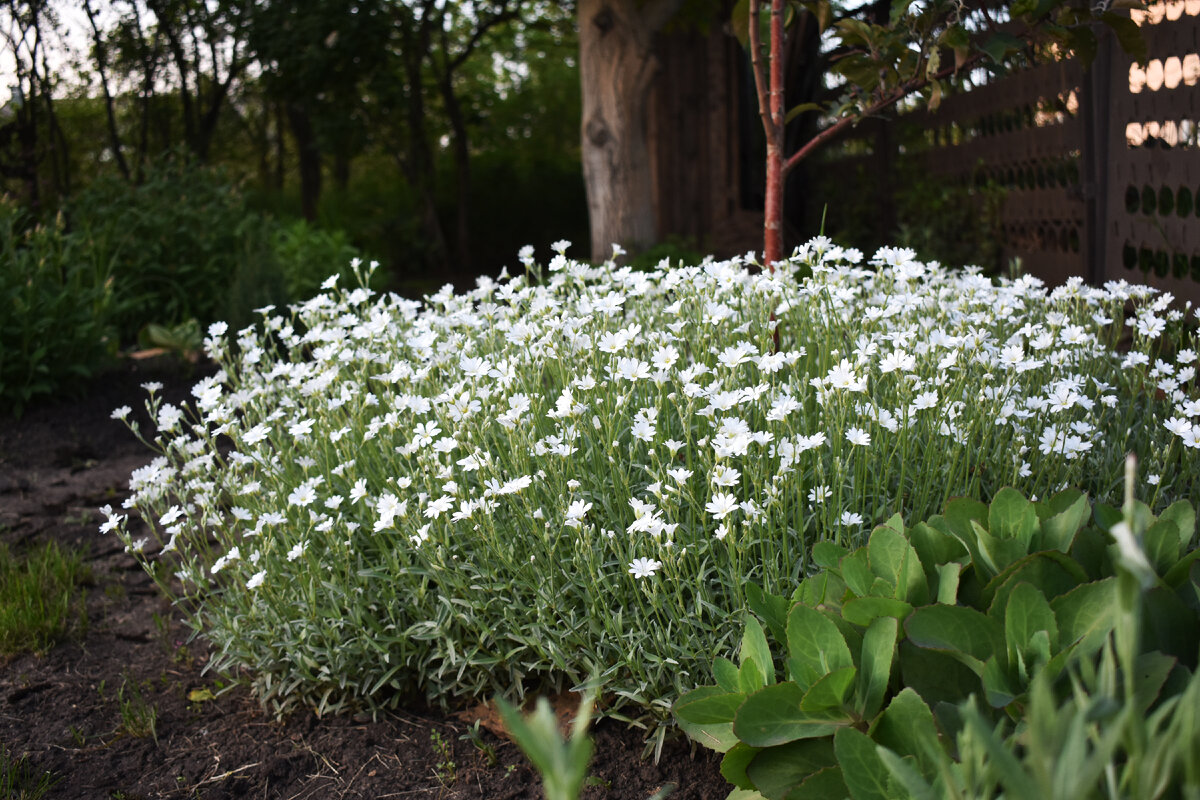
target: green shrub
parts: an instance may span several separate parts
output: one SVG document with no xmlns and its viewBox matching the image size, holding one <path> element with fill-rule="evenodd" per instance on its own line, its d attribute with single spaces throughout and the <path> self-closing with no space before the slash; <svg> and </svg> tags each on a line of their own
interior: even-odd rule
<svg viewBox="0 0 1200 800">
<path fill-rule="evenodd" d="M 0 305 L 5 309 L 0 315 L 0 408 L 18 415 L 36 399 L 77 392 L 86 379 L 106 367 L 117 345 L 110 325 L 113 303 L 109 264 L 79 237 L 65 232 L 61 217 L 49 224 L 33 226 L 11 199 L 0 196 Z"/>
<path fill-rule="evenodd" d="M 975 696 L 986 702 L 985 711 L 972 710 L 990 732 L 999 719 L 1023 719 L 1039 678 L 1043 694 L 1059 676 L 1081 669 L 1115 638 L 1128 677 L 1149 675 L 1146 702 L 1180 692 L 1200 650 L 1200 553 L 1195 538 L 1195 508 L 1181 500 L 1155 518 L 1144 504 L 1129 502 L 1124 513 L 1100 504 L 1094 509 L 1095 525 L 1088 526 L 1090 506 L 1080 492 L 1065 492 L 1044 503 L 1033 503 L 1006 489 L 987 506 L 972 500 L 953 500 L 943 514 L 905 530 L 897 516 L 875 530 L 867 545 L 852 552 L 825 542 L 813 548 L 819 572 L 803 580 L 789 600 L 756 592 L 750 602 L 767 626 L 748 619 L 739 665 L 719 657 L 713 666 L 717 685 L 700 688 L 680 698 L 674 710 L 686 731 L 701 743 L 726 753 L 721 771 L 737 787 L 779 800 L 813 782 L 823 786 L 842 780 L 855 800 L 874 797 L 866 784 L 889 785 L 881 763 L 864 774 L 863 765 L 875 764 L 875 745 L 888 748 L 926 780 L 934 780 L 942 766 L 933 756 L 943 750 L 934 722 L 953 735 L 957 725 L 955 707 Z M 773 658 L 767 631 L 782 654 Z M 886 797 L 907 796 L 893 785 Z M 776 681 L 776 663 L 783 664 L 782 679 Z"/>
<path fill-rule="evenodd" d="M 247 331 L 209 327 L 209 347 L 222 371 L 194 388 L 195 404 L 188 411 L 151 400 L 159 458 L 132 478 L 133 507 L 153 525 L 140 556 L 178 600 L 192 627 L 215 643 L 216 666 L 246 673 L 263 699 L 281 709 L 308 702 L 322 709 L 397 703 L 414 691 L 436 701 L 597 681 L 614 697 L 606 712 L 662 722 L 676 696 L 703 681 L 713 654 L 735 646 L 751 581 L 778 595 L 807 575 L 815 542 L 857 545 L 872 527 L 898 513 L 924 520 L 958 495 L 1002 502 L 1011 483 L 1025 496 L 1053 497 L 1066 482 L 1105 502 L 1118 495 L 1126 450 L 1136 450 L 1159 479 L 1149 503 L 1156 512 L 1200 490 L 1200 430 L 1194 426 L 1194 351 L 1161 365 L 1163 332 L 1183 325 L 1148 289 L 1071 285 L 1049 292 L 1030 280 L 995 283 L 975 272 L 949 272 L 888 249 L 868 264 L 819 240 L 773 275 L 749 272 L 741 261 L 639 271 L 552 257 L 541 284 L 530 252 L 527 275 L 480 283 L 466 295 L 441 290 L 422 304 L 351 287 L 331 289 Z M 1127 353 L 1111 345 L 1123 332 L 1127 300 L 1137 333 Z M 959 598 L 988 586 L 983 572 L 961 576 Z M 1003 572 L 1013 555 L 1002 549 L 988 563 Z"/>
<path fill-rule="evenodd" d="M 351 261 L 361 260 L 361 253 L 350 243 L 348 235 L 341 231 L 326 231 L 315 227 L 302 220 L 277 225 L 271 240 L 274 259 L 282 275 L 288 302 L 299 302 L 317 293 L 326 279 L 336 274 L 352 281 Z"/>
</svg>

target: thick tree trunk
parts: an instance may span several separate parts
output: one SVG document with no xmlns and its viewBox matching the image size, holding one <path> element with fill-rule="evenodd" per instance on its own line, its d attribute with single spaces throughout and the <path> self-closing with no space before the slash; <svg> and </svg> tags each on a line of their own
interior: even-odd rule
<svg viewBox="0 0 1200 800">
<path fill-rule="evenodd" d="M 649 144 L 647 140 L 647 105 L 651 84 L 658 67 L 653 50 L 653 35 L 680 6 L 683 0 L 654 0 L 640 3 L 635 0 L 578 0 L 578 9 L 582 95 L 582 155 L 589 210 L 592 258 L 608 258 L 614 243 L 634 252 L 655 243 L 657 232 Z"/>
<path fill-rule="evenodd" d="M 287 110 L 290 126 L 296 141 L 301 185 L 301 204 L 303 217 L 310 222 L 316 220 L 318 203 L 322 185 L 321 156 L 307 110 L 296 104 L 289 104 Z"/>
<path fill-rule="evenodd" d="M 470 271 L 471 263 L 469 226 L 471 181 L 470 174 L 470 156 L 467 126 L 458 98 L 454 91 L 451 76 L 448 74 L 438 83 L 452 130 L 452 150 L 455 164 L 456 180 L 456 213 L 454 239 L 455 249 L 455 269 L 459 271 Z"/>
</svg>

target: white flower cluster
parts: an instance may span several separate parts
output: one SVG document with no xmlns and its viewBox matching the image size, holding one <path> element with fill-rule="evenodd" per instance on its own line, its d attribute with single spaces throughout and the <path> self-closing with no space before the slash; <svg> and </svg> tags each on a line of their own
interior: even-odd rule
<svg viewBox="0 0 1200 800">
<path fill-rule="evenodd" d="M 299 603 L 294 575 L 327 572 L 352 583 L 382 573 L 409 592 L 414 609 L 469 572 L 462 587 L 489 585 L 483 574 L 542 585 L 606 614 L 615 602 L 695 614 L 697 596 L 720 609 L 747 579 L 778 587 L 799 575 L 814 540 L 855 536 L 897 510 L 910 517 L 936 513 L 950 495 L 985 496 L 1008 484 L 1036 496 L 1072 483 L 1100 495 L 1117 482 L 1126 449 L 1133 448 L 1160 478 L 1162 498 L 1196 491 L 1200 442 L 1194 344 L 1179 337 L 1187 321 L 1169 296 L 1120 282 L 1093 289 L 1075 280 L 1050 292 L 1032 277 L 1007 282 L 916 261 L 911 251 L 886 249 L 870 260 L 818 238 L 773 273 L 750 274 L 743 259 L 645 271 L 569 260 L 561 244 L 543 284 L 505 275 L 458 295 L 448 286 L 420 303 L 362 289 L 330 289 L 282 316 L 265 309 L 265 325 L 235 333 L 211 327 L 206 345 L 224 369 L 195 388 L 192 414 L 151 398 L 163 456 L 133 474 L 129 505 L 153 521 L 163 550 L 176 550 L 186 593 L 201 598 L 218 574 L 249 589 L 247 603 Z M 390 608 L 397 629 L 442 612 Z M 1119 345 L 1127 302 L 1132 346 Z M 107 530 L 124 521 L 110 513 Z"/>
</svg>

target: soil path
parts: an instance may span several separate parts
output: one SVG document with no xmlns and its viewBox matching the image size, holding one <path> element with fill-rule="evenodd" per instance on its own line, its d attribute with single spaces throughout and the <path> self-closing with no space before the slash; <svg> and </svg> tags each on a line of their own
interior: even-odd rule
<svg viewBox="0 0 1200 800">
<path fill-rule="evenodd" d="M 151 581 L 115 538 L 100 536 L 98 507 L 110 502 L 116 508 L 127 495 L 128 474 L 152 456 L 110 413 L 117 406 L 143 407 L 142 382 L 161 381 L 171 402 L 180 402 L 195 378 L 170 361 L 131 362 L 94 383 L 81 399 L 31 409 L 21 420 L 0 417 L 0 541 L 16 552 L 50 539 L 83 552 L 91 569 L 87 628 L 42 656 L 23 655 L 0 665 L 0 743 L 35 776 L 48 772 L 57 780 L 47 797 L 124 800 L 140 798 L 424 798 L 508 800 L 542 797 L 539 780 L 515 746 L 484 731 L 477 746 L 462 720 L 426 709 L 408 709 L 379 719 L 325 718 L 300 713 L 280 722 L 265 714 L 243 688 L 221 693 L 217 676 L 203 672 L 207 657 L 202 643 L 190 642 Z M 720 776 L 714 755 L 680 741 L 668 743 L 658 764 L 642 759 L 641 732 L 603 720 L 593 730 L 596 746 L 587 798 L 645 800 L 673 785 L 677 800 L 721 800 L 731 788 Z M 154 713 L 153 735 L 134 736 L 122 719 L 122 708 Z"/>
</svg>

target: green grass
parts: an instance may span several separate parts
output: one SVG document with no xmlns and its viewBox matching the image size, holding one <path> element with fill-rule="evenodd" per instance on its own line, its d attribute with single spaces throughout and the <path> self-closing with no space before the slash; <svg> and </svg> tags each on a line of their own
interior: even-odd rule
<svg viewBox="0 0 1200 800">
<path fill-rule="evenodd" d="M 29 762 L 27 757 L 14 758 L 12 754 L 4 745 L 0 743 L 0 796 L 9 800 L 38 800 L 46 796 L 59 779 L 49 772 L 36 770 Z"/>
<path fill-rule="evenodd" d="M 66 551 L 52 542 L 32 550 L 20 557 L 13 554 L 6 546 L 0 545 L 0 658 L 7 658 L 23 652 L 42 653 L 74 631 L 86 629 L 87 619 L 83 592 L 79 586 L 90 578 L 90 570 L 83 564 L 79 554 Z"/>
</svg>

